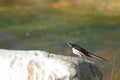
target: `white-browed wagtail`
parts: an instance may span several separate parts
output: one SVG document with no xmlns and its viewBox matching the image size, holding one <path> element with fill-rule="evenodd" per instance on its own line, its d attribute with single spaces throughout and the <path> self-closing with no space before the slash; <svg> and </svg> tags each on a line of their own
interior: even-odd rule
<svg viewBox="0 0 120 80">
<path fill-rule="evenodd" d="M 83 48 L 76 44 L 71 41 L 69 41 L 68 44 L 72 49 L 72 52 L 80 57 L 84 56 L 93 57 L 101 60 L 105 60 L 105 59 L 96 55 L 89 52 Z"/>
</svg>

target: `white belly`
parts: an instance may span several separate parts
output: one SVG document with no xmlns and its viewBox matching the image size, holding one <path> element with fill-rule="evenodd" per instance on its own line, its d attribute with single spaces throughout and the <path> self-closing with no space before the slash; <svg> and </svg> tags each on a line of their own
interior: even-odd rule
<svg viewBox="0 0 120 80">
<path fill-rule="evenodd" d="M 72 48 L 72 52 L 77 55 L 81 57 L 81 56 L 84 54 L 74 48 Z"/>
</svg>

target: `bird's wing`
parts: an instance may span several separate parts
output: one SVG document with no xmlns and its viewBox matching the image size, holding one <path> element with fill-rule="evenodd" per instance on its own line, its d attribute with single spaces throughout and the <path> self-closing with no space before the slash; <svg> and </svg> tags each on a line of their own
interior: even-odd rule
<svg viewBox="0 0 120 80">
<path fill-rule="evenodd" d="M 106 61 L 105 60 L 105 59 L 101 57 L 91 53 L 90 55 L 89 53 L 90 56 L 98 59 Z"/>
<path fill-rule="evenodd" d="M 74 48 L 78 50 L 85 55 L 91 57 L 89 54 L 91 53 L 89 52 L 83 48 L 77 45 L 74 47 Z"/>
</svg>

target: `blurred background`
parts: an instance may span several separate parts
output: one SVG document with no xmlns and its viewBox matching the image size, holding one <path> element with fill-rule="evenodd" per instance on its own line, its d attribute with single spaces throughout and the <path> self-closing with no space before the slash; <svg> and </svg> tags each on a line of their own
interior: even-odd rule
<svg viewBox="0 0 120 80">
<path fill-rule="evenodd" d="M 0 48 L 4 49 L 25 50 L 43 50 L 52 53 L 69 56 L 72 56 L 77 57 L 71 51 L 67 44 L 68 41 L 72 41 L 80 45 L 89 51 L 94 53 L 95 54 L 105 58 L 108 61 L 102 62 L 98 60 L 89 58 L 92 62 L 93 61 L 100 66 L 103 72 L 104 76 L 104 80 L 120 80 L 120 27 L 120 0 L 0 0 Z"/>
</svg>

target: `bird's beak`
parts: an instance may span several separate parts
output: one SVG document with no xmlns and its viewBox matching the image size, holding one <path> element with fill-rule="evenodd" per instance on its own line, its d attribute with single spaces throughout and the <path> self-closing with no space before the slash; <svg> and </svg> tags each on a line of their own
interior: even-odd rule
<svg viewBox="0 0 120 80">
<path fill-rule="evenodd" d="M 72 47 L 72 42 L 70 40 L 68 43 L 69 47 Z"/>
</svg>

